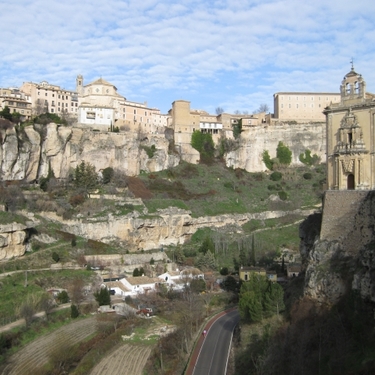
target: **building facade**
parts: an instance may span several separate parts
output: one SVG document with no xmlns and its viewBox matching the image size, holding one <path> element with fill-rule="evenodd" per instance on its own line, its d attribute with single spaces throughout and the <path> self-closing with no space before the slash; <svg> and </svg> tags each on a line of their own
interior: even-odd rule
<svg viewBox="0 0 375 375">
<path fill-rule="evenodd" d="M 32 110 L 29 96 L 28 96 L 23 93 L 18 89 L 12 88 L 3 88 L 5 89 L 0 88 L 0 106 L 3 110 L 6 106 L 10 108 L 10 113 L 18 112 L 21 116 L 20 120 L 22 121 L 31 120 Z"/>
<path fill-rule="evenodd" d="M 274 94 L 274 118 L 283 121 L 310 122 L 325 122 L 325 115 L 323 114 L 323 110 L 332 103 L 337 103 L 340 99 L 340 93 L 322 93 L 300 92 L 279 92 Z"/>
<path fill-rule="evenodd" d="M 329 190 L 371 190 L 375 189 L 375 95 L 366 92 L 366 84 L 362 76 L 354 71 L 353 65 L 351 71 L 345 75 L 340 87 L 340 102 L 327 107 L 324 111 L 326 117 L 327 139 L 327 185 Z"/>
<path fill-rule="evenodd" d="M 101 78 L 84 86 L 84 80 L 82 75 L 78 75 L 76 81 L 76 92 L 78 93 L 79 105 L 78 122 L 83 125 L 88 125 L 99 129 L 106 130 L 112 125 L 117 127 L 121 130 L 128 130 L 139 131 L 150 133 L 156 133 L 167 125 L 168 120 L 168 116 L 161 114 L 159 109 L 155 108 L 149 108 L 146 103 L 139 103 L 128 100 L 117 92 L 117 87 Z"/>
<path fill-rule="evenodd" d="M 28 96 L 31 104 L 33 115 L 39 115 L 47 112 L 56 114 L 60 116 L 69 115 L 76 117 L 78 114 L 78 96 L 76 92 L 60 88 L 60 86 L 49 84 L 46 80 L 40 83 L 24 82 L 20 89 L 24 94 Z"/>
</svg>

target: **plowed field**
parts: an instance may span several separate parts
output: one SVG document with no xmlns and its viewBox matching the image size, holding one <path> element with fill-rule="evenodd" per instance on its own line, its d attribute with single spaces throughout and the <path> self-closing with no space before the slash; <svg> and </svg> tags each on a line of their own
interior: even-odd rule
<svg viewBox="0 0 375 375">
<path fill-rule="evenodd" d="M 9 363 L 3 372 L 3 375 L 12 375 L 37 374 L 37 370 L 43 367 L 48 361 L 55 348 L 67 344 L 71 346 L 83 340 L 96 332 L 96 320 L 94 316 L 87 319 L 77 321 L 62 327 L 55 331 L 41 337 L 35 340 L 26 346 L 10 358 Z"/>
<path fill-rule="evenodd" d="M 142 346 L 125 344 L 117 348 L 114 352 L 103 359 L 93 370 L 90 375 L 142 375 L 142 370 L 152 349 L 151 346 Z"/>
</svg>

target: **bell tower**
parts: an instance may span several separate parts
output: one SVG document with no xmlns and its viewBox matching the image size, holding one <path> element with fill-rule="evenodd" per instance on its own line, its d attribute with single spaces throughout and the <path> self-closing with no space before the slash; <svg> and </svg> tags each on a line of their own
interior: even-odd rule
<svg viewBox="0 0 375 375">
<path fill-rule="evenodd" d="M 375 149 L 374 125 L 375 115 L 375 95 L 366 92 L 366 84 L 361 74 L 356 73 L 352 61 L 351 64 L 351 71 L 344 76 L 340 88 L 341 97 L 339 103 L 333 103 L 322 112 L 326 115 L 327 179 L 327 186 L 329 190 L 371 190 L 375 189 L 375 161 L 374 157 Z"/>
<path fill-rule="evenodd" d="M 80 74 L 79 74 L 76 79 L 76 92 L 77 92 L 79 96 L 83 96 L 83 76 Z"/>
</svg>

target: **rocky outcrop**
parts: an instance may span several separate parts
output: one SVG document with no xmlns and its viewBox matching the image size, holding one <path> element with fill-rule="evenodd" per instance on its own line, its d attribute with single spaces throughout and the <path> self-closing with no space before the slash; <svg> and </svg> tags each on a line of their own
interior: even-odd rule
<svg viewBox="0 0 375 375">
<path fill-rule="evenodd" d="M 110 167 L 121 171 L 130 176 L 138 175 L 141 171 L 156 172 L 175 166 L 182 160 L 192 163 L 199 163 L 199 153 L 190 146 L 190 135 L 179 133 L 174 134 L 172 129 L 166 130 L 166 134 L 148 134 L 142 137 L 136 132 L 129 131 L 125 133 L 99 132 L 88 128 L 61 126 L 51 123 L 47 125 L 31 125 L 17 130 L 11 126 L 6 129 L 0 129 L 0 166 L 3 180 L 19 180 L 34 181 L 43 176 L 47 176 L 50 166 L 57 178 L 66 178 L 71 170 L 83 161 L 93 164 L 97 171 Z M 241 168 L 251 172 L 262 171 L 266 169 L 262 159 L 263 150 L 268 150 L 271 157 L 275 156 L 278 143 L 281 139 L 293 152 L 293 163 L 299 163 L 299 155 L 309 149 L 312 153 L 322 157 L 325 151 L 325 124 L 302 124 L 294 125 L 284 124 L 272 126 L 260 126 L 248 129 L 242 133 L 238 148 L 226 154 L 225 159 L 228 167 Z M 151 159 L 141 146 L 151 147 L 153 144 L 157 150 Z M 178 154 L 169 153 L 170 142 L 177 145 Z"/>
<path fill-rule="evenodd" d="M 129 175 L 138 175 L 142 169 L 147 172 L 154 172 L 177 166 L 180 160 L 179 156 L 168 154 L 169 141 L 161 134 L 150 135 L 140 142 L 137 133 L 130 132 L 126 133 L 97 132 L 86 128 L 60 126 L 52 123 L 42 127 L 27 126 L 23 129 L 17 131 L 14 127 L 1 131 L 0 163 L 3 180 L 20 180 L 33 181 L 48 174 L 48 169 L 52 169 L 56 178 L 67 178 L 71 169 L 76 167 L 82 161 L 88 162 L 95 165 L 97 172 L 110 166 Z M 150 146 L 154 145 L 156 149 L 155 155 L 150 159 L 140 145 Z"/>
<path fill-rule="evenodd" d="M 33 226 L 33 224 L 25 225 L 17 223 L 6 224 L 0 225 L 0 260 L 7 260 L 18 257 L 24 255 L 27 249 L 27 229 Z"/>
<path fill-rule="evenodd" d="M 347 291 L 354 290 L 358 291 L 363 299 L 375 301 L 375 191 L 330 191 L 325 193 L 323 216 L 321 232 L 319 218 L 310 217 L 300 226 L 301 248 L 305 273 L 305 294 L 319 301 L 331 304 L 337 302 Z"/>
<path fill-rule="evenodd" d="M 120 241 L 126 243 L 129 250 L 134 251 L 141 249 L 147 250 L 161 248 L 162 246 L 182 244 L 194 234 L 198 229 L 206 227 L 215 228 L 221 228 L 227 226 L 235 226 L 241 232 L 241 226 L 250 220 L 263 220 L 281 217 L 290 213 L 283 211 L 273 211 L 251 214 L 231 214 L 208 217 L 192 218 L 190 212 L 173 207 L 170 208 L 158 211 L 157 215 L 153 217 L 145 217 L 136 212 L 125 216 L 118 216 L 110 215 L 99 218 L 81 218 L 77 220 L 71 220 L 65 224 L 65 230 L 80 236 L 109 243 L 112 241 Z M 297 210 L 292 213 L 304 214 L 307 215 L 312 211 L 306 211 Z M 48 216 L 53 219 L 52 215 L 47 213 L 43 216 Z"/>
<path fill-rule="evenodd" d="M 259 126 L 246 129 L 241 133 L 240 143 L 237 149 L 226 154 L 225 158 L 227 167 L 241 168 L 251 172 L 264 171 L 266 168 L 262 160 L 263 151 L 267 150 L 272 158 L 276 157 L 276 149 L 280 140 L 292 151 L 292 164 L 299 164 L 299 155 L 309 149 L 312 155 L 316 154 L 323 159 L 325 158 L 326 138 L 325 124 L 321 123 L 314 123 L 312 124 L 283 124 L 268 126 L 270 125 Z"/>
</svg>

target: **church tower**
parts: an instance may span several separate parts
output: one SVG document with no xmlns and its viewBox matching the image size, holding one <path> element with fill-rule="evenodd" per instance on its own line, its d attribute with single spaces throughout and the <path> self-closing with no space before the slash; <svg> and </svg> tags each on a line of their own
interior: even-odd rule
<svg viewBox="0 0 375 375">
<path fill-rule="evenodd" d="M 329 190 L 371 190 L 375 189 L 375 162 L 374 158 L 375 146 L 375 130 L 374 126 L 375 110 L 375 96 L 366 92 L 366 84 L 361 75 L 355 72 L 353 64 L 352 63 L 351 71 L 345 75 L 340 87 L 340 103 L 331 104 L 323 110 L 326 117 L 327 145 L 327 185 Z"/>
<path fill-rule="evenodd" d="M 83 96 L 84 89 L 83 84 L 83 77 L 82 75 L 78 75 L 76 79 L 76 92 L 77 92 L 79 96 Z"/>
</svg>

